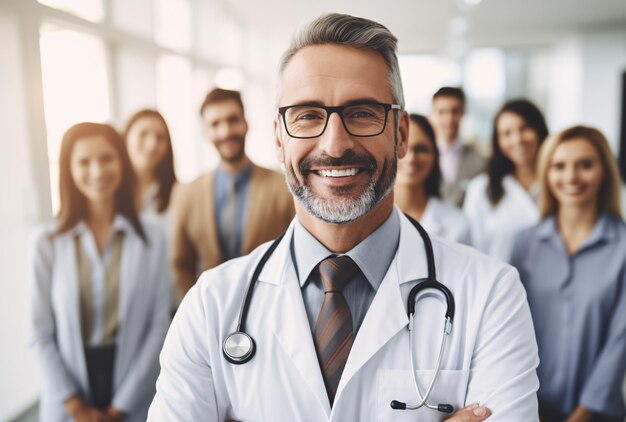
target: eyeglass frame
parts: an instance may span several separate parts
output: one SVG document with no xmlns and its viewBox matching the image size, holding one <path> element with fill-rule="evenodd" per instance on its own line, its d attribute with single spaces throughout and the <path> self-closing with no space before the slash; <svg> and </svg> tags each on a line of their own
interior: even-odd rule
<svg viewBox="0 0 626 422">
<path fill-rule="evenodd" d="M 363 102 L 365 103 L 352 104 L 348 104 L 341 106 L 325 106 L 317 104 L 300 104 L 278 107 L 277 110 L 277 115 L 282 117 L 284 127 L 288 136 L 297 139 L 311 139 L 321 137 L 326 130 L 330 118 L 333 113 L 337 113 L 345 130 L 350 136 L 359 137 L 371 137 L 378 136 L 383 133 L 386 127 L 388 116 L 390 110 L 396 110 L 400 111 L 404 108 L 399 104 L 372 102 Z M 359 105 L 376 105 L 383 106 L 385 113 L 385 120 L 379 133 L 368 135 L 355 135 L 349 130 L 344 120 L 342 113 L 346 108 L 358 106 Z M 325 110 L 327 114 L 325 123 L 323 128 L 319 135 L 313 136 L 294 136 L 288 131 L 285 115 L 286 111 L 291 108 L 298 107 L 307 107 L 305 106 L 316 107 Z"/>
</svg>

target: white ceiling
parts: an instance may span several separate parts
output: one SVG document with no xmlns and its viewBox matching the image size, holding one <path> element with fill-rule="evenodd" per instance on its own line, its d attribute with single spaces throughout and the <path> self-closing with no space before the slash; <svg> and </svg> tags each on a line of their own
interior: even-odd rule
<svg viewBox="0 0 626 422">
<path fill-rule="evenodd" d="M 351 0 L 343 1 L 321 0 L 224 0 L 230 9 L 252 28 L 260 30 L 275 40 L 284 40 L 285 46 L 293 32 L 301 25 L 325 12 L 339 12 L 365 17 L 383 23 L 399 38 L 400 53 L 441 53 L 460 43 L 469 47 L 488 46 L 535 46 L 545 44 L 568 34 L 589 30 L 626 28 L 626 0 L 485 0 L 474 6 L 467 6 L 462 2 L 467 0 Z M 461 17 L 465 19 L 467 29 L 460 35 L 453 35 L 451 28 L 453 19 Z"/>
</svg>

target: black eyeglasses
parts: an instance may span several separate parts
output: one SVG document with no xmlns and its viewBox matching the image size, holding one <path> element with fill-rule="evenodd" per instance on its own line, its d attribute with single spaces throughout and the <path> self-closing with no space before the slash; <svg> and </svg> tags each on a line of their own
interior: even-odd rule
<svg viewBox="0 0 626 422">
<path fill-rule="evenodd" d="M 370 137 L 380 135 L 385 129 L 389 110 L 402 110 L 401 106 L 397 104 L 373 103 L 358 104 L 333 107 L 314 105 L 293 105 L 278 108 L 278 113 L 282 116 L 286 132 L 291 138 L 308 139 L 321 136 L 326 128 L 331 114 L 336 112 L 340 117 L 343 125 L 348 134 L 358 137 Z"/>
</svg>

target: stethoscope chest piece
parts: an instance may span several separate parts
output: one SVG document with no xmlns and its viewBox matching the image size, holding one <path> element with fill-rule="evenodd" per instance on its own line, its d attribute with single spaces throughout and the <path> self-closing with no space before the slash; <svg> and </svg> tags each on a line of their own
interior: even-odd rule
<svg viewBox="0 0 626 422">
<path fill-rule="evenodd" d="M 237 331 L 227 336 L 223 343 L 223 354 L 228 361 L 233 364 L 243 364 L 249 361 L 254 355 L 256 346 L 254 340 L 247 334 L 245 332 Z"/>
</svg>

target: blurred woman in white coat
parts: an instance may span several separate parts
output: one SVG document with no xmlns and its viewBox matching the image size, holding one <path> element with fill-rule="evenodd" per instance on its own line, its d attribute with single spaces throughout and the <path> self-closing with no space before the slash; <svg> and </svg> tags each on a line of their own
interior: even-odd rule
<svg viewBox="0 0 626 422">
<path fill-rule="evenodd" d="M 455 242 L 470 244 L 470 230 L 468 220 L 461 211 L 455 207 L 446 203 L 440 199 L 441 173 L 439 166 L 439 155 L 435 140 L 435 135 L 432 127 L 425 116 L 415 114 L 410 114 L 408 149 L 406 156 L 398 161 L 398 169 L 394 192 L 395 201 L 402 211 L 420 222 L 431 235 L 439 236 Z"/>
<path fill-rule="evenodd" d="M 492 140 L 492 155 L 488 163 L 487 174 L 482 174 L 473 179 L 468 186 L 463 209 L 470 223 L 473 246 L 494 257 L 508 262 L 516 235 L 519 231 L 536 223 L 539 219 L 539 215 L 536 200 L 538 193 L 536 178 L 536 164 L 539 147 L 548 134 L 548 129 L 541 111 L 530 101 L 523 99 L 506 102 L 495 117 Z"/>
<path fill-rule="evenodd" d="M 31 271 L 30 314 L 30 341 L 43 374 L 44 385 L 40 401 L 40 421 L 134 421 L 145 420 L 148 407 L 154 393 L 154 384 L 159 370 L 158 357 L 169 323 L 169 281 L 165 241 L 161 231 L 148 221 L 140 221 L 133 203 L 132 171 L 122 138 L 111 126 L 92 123 L 80 123 L 69 129 L 63 138 L 60 157 L 60 211 L 54 222 L 39 227 L 33 245 Z"/>
</svg>

